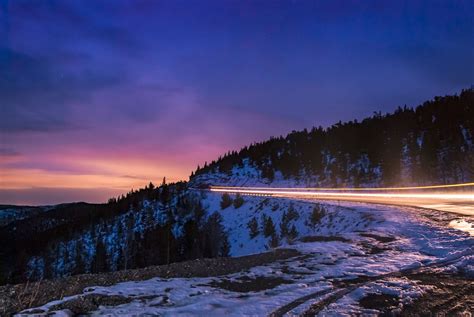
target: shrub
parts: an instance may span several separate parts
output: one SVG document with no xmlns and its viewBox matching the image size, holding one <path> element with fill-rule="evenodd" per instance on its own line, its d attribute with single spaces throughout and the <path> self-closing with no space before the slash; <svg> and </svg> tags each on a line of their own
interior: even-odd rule
<svg viewBox="0 0 474 317">
<path fill-rule="evenodd" d="M 229 239 L 227 232 L 224 232 L 222 238 L 223 240 L 220 249 L 219 256 L 222 257 L 227 257 L 230 255 L 230 251 L 231 247 L 228 239 Z"/>
<path fill-rule="evenodd" d="M 293 205 L 290 205 L 288 212 L 283 212 L 282 217 L 280 225 L 280 230 L 282 238 L 285 237 L 291 238 L 290 235 L 290 231 L 289 226 L 291 221 L 296 220 L 299 218 L 299 213 L 294 209 Z"/>
<path fill-rule="evenodd" d="M 317 204 L 313 209 L 313 210 L 311 213 L 309 220 L 310 220 L 310 224 L 314 227 L 318 224 L 319 224 L 321 220 L 324 216 L 326 212 L 324 207 L 320 206 L 322 205 Z"/>
<path fill-rule="evenodd" d="M 280 242 L 278 235 L 275 233 L 271 235 L 271 238 L 269 244 L 270 248 L 275 248 L 279 246 Z"/>
<path fill-rule="evenodd" d="M 227 256 L 230 246 L 227 233 L 222 223 L 222 216 L 217 212 L 215 212 L 209 216 L 203 226 L 203 253 L 204 257 L 210 257 Z"/>
<path fill-rule="evenodd" d="M 298 232 L 295 226 L 296 225 L 292 225 L 292 227 L 288 233 L 288 234 L 287 238 L 289 242 L 290 242 L 294 241 L 297 237 L 298 236 Z"/>
<path fill-rule="evenodd" d="M 234 208 L 238 209 L 239 208 L 244 204 L 244 200 L 242 196 L 239 194 L 237 194 L 233 202 L 233 204 Z"/>
<path fill-rule="evenodd" d="M 256 237 L 259 233 L 259 228 L 257 219 L 254 216 L 247 224 L 247 226 L 250 232 L 250 238 L 252 239 Z"/>
<path fill-rule="evenodd" d="M 289 227 L 289 219 L 286 212 L 285 211 L 282 215 L 282 218 L 280 224 L 280 231 L 282 238 L 288 235 Z"/>
<path fill-rule="evenodd" d="M 228 193 L 224 193 L 222 196 L 220 204 L 222 210 L 232 205 L 233 201 L 229 194 Z"/>
<path fill-rule="evenodd" d="M 299 218 L 299 214 L 295 209 L 293 205 L 294 204 L 291 204 L 288 210 L 287 216 L 288 220 L 288 221 L 297 220 Z"/>
<path fill-rule="evenodd" d="M 271 217 L 267 217 L 265 218 L 264 229 L 264 236 L 267 237 L 268 237 L 275 234 L 275 227 Z"/>
</svg>

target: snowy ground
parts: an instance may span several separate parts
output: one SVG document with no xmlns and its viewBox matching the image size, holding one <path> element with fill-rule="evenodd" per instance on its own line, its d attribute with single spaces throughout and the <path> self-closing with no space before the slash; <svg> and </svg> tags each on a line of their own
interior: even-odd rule
<svg viewBox="0 0 474 317">
<path fill-rule="evenodd" d="M 299 215 L 290 221 L 290 226 L 295 226 L 298 236 L 294 241 L 280 240 L 280 247 L 297 249 L 301 255 L 230 275 L 207 278 L 175 278 L 171 279 L 155 278 L 146 281 L 121 283 L 108 287 L 87 287 L 82 294 L 49 303 L 33 310 L 46 312 L 55 305 L 92 294 L 115 295 L 130 298 L 130 302 L 116 306 L 101 306 L 91 314 L 97 316 L 135 315 L 186 316 L 190 315 L 229 316 L 295 315 L 310 311 L 322 315 L 359 314 L 377 314 L 377 309 L 362 307 L 359 302 L 369 294 L 388 294 L 396 297 L 395 309 L 400 309 L 422 295 L 431 288 L 405 276 L 410 272 L 444 272 L 459 273 L 468 277 L 474 277 L 474 238 L 467 233 L 448 226 L 453 219 L 445 214 L 421 209 L 346 203 L 331 205 L 323 204 L 326 213 L 316 225 L 311 224 L 310 216 L 316 202 L 278 198 L 246 197 L 244 205 L 237 209 L 231 206 L 221 211 L 219 206 L 220 194 L 207 194 L 204 200 L 208 212 L 220 211 L 229 235 L 232 257 L 263 252 L 269 249 L 270 237 L 265 238 L 261 232 L 251 240 L 247 224 L 254 217 L 263 225 L 262 217 L 271 217 L 278 235 L 283 212 L 294 209 Z M 61 310 L 57 315 L 68 315 L 68 310 Z"/>
</svg>

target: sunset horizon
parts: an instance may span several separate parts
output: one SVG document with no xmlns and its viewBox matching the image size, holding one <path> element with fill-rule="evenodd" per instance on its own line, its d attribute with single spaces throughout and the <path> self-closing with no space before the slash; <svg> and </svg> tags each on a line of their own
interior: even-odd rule
<svg viewBox="0 0 474 317">
<path fill-rule="evenodd" d="M 108 199 L 121 196 L 131 191 L 146 187 L 150 182 L 157 185 L 161 184 L 164 177 L 168 183 L 187 181 L 197 167 L 202 166 L 231 151 L 238 151 L 246 145 L 263 141 L 272 137 L 284 136 L 291 131 L 287 131 L 276 135 L 271 135 L 258 140 L 250 140 L 231 149 L 214 150 L 216 154 L 206 151 L 206 158 L 196 162 L 192 161 L 183 162 L 178 160 L 172 162 L 173 165 L 161 165 L 159 158 L 147 160 L 143 160 L 143 156 L 138 152 L 136 157 L 117 159 L 113 152 L 110 157 L 102 157 L 96 160 L 91 160 L 87 154 L 83 154 L 86 159 L 78 159 L 79 155 L 70 155 L 74 158 L 69 159 L 62 156 L 55 159 L 48 156 L 49 164 L 56 166 L 61 166 L 65 163 L 71 163 L 63 170 L 49 170 L 40 168 L 36 169 L 30 168 L 25 170 L 19 169 L 2 169 L 1 174 L 2 181 L 0 185 L 0 204 L 31 205 L 52 205 L 73 202 L 106 203 Z M 9 154 L 3 153 L 2 160 L 4 164 L 14 163 L 22 163 L 21 155 L 12 154 L 8 159 Z M 318 126 L 314 125 L 300 129 L 310 129 Z M 92 172 L 83 175 L 80 170 Z M 177 152 L 176 156 L 185 155 L 185 152 L 181 153 Z M 355 118 L 349 121 L 360 120 L 365 118 Z M 99 170 L 108 174 L 98 174 Z M 410 105 L 411 109 L 419 105 Z M 333 125 L 329 125 L 322 127 L 325 129 Z M 372 113 L 378 113 L 375 109 Z"/>
<path fill-rule="evenodd" d="M 0 316 L 42 317 L 107 316 L 214 316 L 218 317 L 349 316 L 472 316 L 474 305 L 474 1 L 460 1 L 245 0 L 0 0 Z"/>
<path fill-rule="evenodd" d="M 432 97 L 456 94 L 473 84 L 473 67 L 465 64 L 472 52 L 469 39 L 472 29 L 467 2 L 455 6 L 442 3 L 426 6 L 422 2 L 409 6 L 393 2 L 384 5 L 281 1 L 271 5 L 255 2 L 232 2 L 227 5 L 214 0 L 205 3 L 120 1 L 113 5 L 104 3 L 54 2 L 2 1 L 0 7 L 0 68 L 4 70 L 0 84 L 2 99 L 0 165 L 0 204 L 52 204 L 70 201 L 104 202 L 108 198 L 165 178 L 172 182 L 187 179 L 197 166 L 250 144 L 296 131 L 369 117 L 375 112 L 391 113 L 399 106 L 415 107 Z"/>
</svg>

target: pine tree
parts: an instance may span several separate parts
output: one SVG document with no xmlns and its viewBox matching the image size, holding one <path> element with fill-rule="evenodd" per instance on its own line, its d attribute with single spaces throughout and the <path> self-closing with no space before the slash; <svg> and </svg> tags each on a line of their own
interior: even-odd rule
<svg viewBox="0 0 474 317">
<path fill-rule="evenodd" d="M 170 197 L 170 193 L 169 186 L 165 184 L 161 186 L 160 197 L 160 199 L 161 203 L 166 205 L 169 201 Z"/>
<path fill-rule="evenodd" d="M 221 257 L 228 257 L 230 254 L 230 245 L 228 237 L 228 234 L 224 232 L 222 236 L 222 240 L 219 255 Z"/>
<path fill-rule="evenodd" d="M 297 220 L 299 218 L 299 214 L 295 209 L 293 204 L 290 204 L 288 211 L 288 213 L 286 215 L 288 219 L 288 221 Z"/>
<path fill-rule="evenodd" d="M 294 241 L 297 237 L 298 236 L 298 232 L 295 225 L 293 224 L 289 232 L 288 231 L 288 235 L 287 238 L 289 242 L 290 242 Z"/>
<path fill-rule="evenodd" d="M 95 273 L 101 272 L 105 272 L 107 269 L 107 256 L 105 247 L 103 243 L 99 238 L 96 244 L 95 253 L 95 255 L 92 264 L 92 271 Z"/>
<path fill-rule="evenodd" d="M 220 204 L 221 209 L 225 209 L 231 205 L 232 205 L 233 201 L 229 194 L 228 193 L 224 193 L 222 196 Z"/>
<path fill-rule="evenodd" d="M 275 233 L 274 232 L 271 236 L 270 242 L 269 243 L 269 247 L 271 248 L 275 248 L 279 246 L 280 242 L 278 235 Z"/>
<path fill-rule="evenodd" d="M 259 228 L 257 219 L 254 216 L 247 224 L 248 230 L 249 228 L 249 234 L 251 239 L 255 238 L 259 233 Z"/>
<path fill-rule="evenodd" d="M 288 217 L 286 212 L 285 211 L 282 215 L 282 218 L 280 224 L 280 232 L 282 237 L 286 237 L 288 235 L 289 229 L 289 217 Z"/>
<path fill-rule="evenodd" d="M 74 265 L 73 274 L 78 274 L 85 273 L 85 268 L 84 261 L 82 257 L 83 247 L 81 239 L 76 242 L 75 249 L 75 256 Z"/>
<path fill-rule="evenodd" d="M 203 227 L 204 239 L 204 243 L 203 252 L 205 257 L 216 257 L 222 254 L 223 248 L 223 244 L 227 237 L 222 224 L 222 216 L 217 212 L 212 213 Z"/>
<path fill-rule="evenodd" d="M 265 237 L 269 237 L 274 234 L 275 234 L 275 227 L 271 217 L 267 217 L 265 220 L 264 229 L 264 235 Z"/>
<path fill-rule="evenodd" d="M 244 203 L 244 200 L 240 194 L 238 193 L 235 198 L 233 202 L 233 205 L 235 209 L 237 209 L 241 207 Z"/>
<path fill-rule="evenodd" d="M 309 218 L 310 222 L 310 223 L 314 228 L 319 223 L 324 216 L 325 214 L 325 209 L 321 205 L 317 204 L 313 209 Z"/>
</svg>

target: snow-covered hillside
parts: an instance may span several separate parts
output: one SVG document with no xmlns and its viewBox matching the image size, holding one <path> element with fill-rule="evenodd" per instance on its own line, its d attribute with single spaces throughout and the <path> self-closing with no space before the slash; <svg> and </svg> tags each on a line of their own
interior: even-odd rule
<svg viewBox="0 0 474 317">
<path fill-rule="evenodd" d="M 294 201 L 287 199 L 266 198 L 249 196 L 245 197 L 245 203 L 237 209 L 232 205 L 222 210 L 220 206 L 221 194 L 207 193 L 204 202 L 204 206 L 208 212 L 218 211 L 223 216 L 223 223 L 228 234 L 228 238 L 231 244 L 230 256 L 241 256 L 251 254 L 260 253 L 272 248 L 272 236 L 265 237 L 265 224 L 268 219 L 272 220 L 279 246 L 293 244 L 298 238 L 310 236 L 343 236 L 351 232 L 367 230 L 373 217 L 368 213 L 362 210 L 342 206 L 323 204 L 306 201 Z M 258 225 L 258 234 L 252 239 L 249 225 L 253 219 Z M 313 211 L 315 215 L 312 220 Z M 290 234 L 291 229 L 295 231 Z"/>
<path fill-rule="evenodd" d="M 0 227 L 5 226 L 15 221 L 31 217 L 37 214 L 48 211 L 54 208 L 53 206 L 32 207 L 28 206 L 20 206 L 0 205 Z"/>
<path fill-rule="evenodd" d="M 282 187 L 316 187 L 321 185 L 321 175 L 314 175 L 301 171 L 298 177 L 285 177 L 280 171 L 276 170 L 271 180 L 265 177 L 259 169 L 248 159 L 243 159 L 241 165 L 234 165 L 230 172 L 222 172 L 218 170 L 214 170 L 207 173 L 200 174 L 192 178 L 189 185 L 198 187 L 204 184 L 218 186 L 259 186 Z M 370 182 L 366 182 L 362 185 L 366 187 L 377 187 L 380 183 L 380 168 L 373 168 L 370 173 L 374 176 Z M 324 176 L 327 180 L 329 173 Z"/>
<path fill-rule="evenodd" d="M 207 215 L 218 212 L 229 238 L 231 256 L 239 256 L 258 253 L 277 248 L 289 248 L 299 251 L 297 256 L 223 276 L 200 278 L 154 278 L 144 281 L 130 281 L 106 287 L 94 286 L 88 287 L 81 293 L 51 302 L 43 306 L 22 312 L 46 313 L 54 310 L 58 316 L 66 316 L 78 307 L 79 302 L 96 295 L 125 299 L 118 306 L 99 305 L 92 311 L 92 315 L 140 315 L 153 314 L 162 316 L 195 315 L 264 316 L 272 313 L 276 316 L 306 313 L 325 315 L 344 314 L 376 314 L 383 310 L 400 311 L 428 292 L 432 291 L 435 286 L 422 282 L 421 274 L 455 273 L 467 279 L 474 277 L 474 238 L 464 232 L 449 228 L 448 224 L 455 217 L 440 212 L 408 208 L 348 203 L 330 204 L 321 202 L 260 197 L 244 197 L 244 203 L 237 208 L 232 205 L 221 209 L 221 194 L 207 193 L 202 196 L 203 205 Z M 365 299 L 377 296 L 390 299 L 390 307 L 382 305 L 377 309 L 369 305 Z"/>
</svg>

